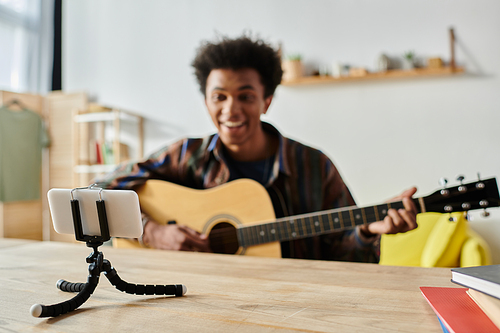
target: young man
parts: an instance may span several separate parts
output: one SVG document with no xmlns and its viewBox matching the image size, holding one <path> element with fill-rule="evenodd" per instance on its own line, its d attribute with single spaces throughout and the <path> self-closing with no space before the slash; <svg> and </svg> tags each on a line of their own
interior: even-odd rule
<svg viewBox="0 0 500 333">
<path fill-rule="evenodd" d="M 260 120 L 260 116 L 266 113 L 272 101 L 274 92 L 282 77 L 280 55 L 263 41 L 242 37 L 235 39 L 223 39 L 214 43 L 204 43 L 199 49 L 193 65 L 207 109 L 218 132 L 206 138 L 189 138 L 181 140 L 153 154 L 146 160 L 138 163 L 123 165 L 111 174 L 98 181 L 99 185 L 107 188 L 136 189 L 150 179 L 159 179 L 198 189 L 209 188 L 240 178 L 251 178 L 265 186 L 272 200 L 277 216 L 288 216 L 354 205 L 353 198 L 330 159 L 320 151 L 282 136 L 276 128 Z M 403 232 L 416 228 L 416 209 L 411 199 L 416 190 L 412 188 L 396 198 L 403 201 L 405 209 L 390 210 L 384 220 L 347 231 L 281 243 L 282 257 L 378 262 L 378 241 L 380 234 Z M 205 251 L 211 251 L 207 237 L 185 226 L 174 224 L 160 224 L 145 216 L 143 240 L 148 246 L 159 249 Z"/>
</svg>

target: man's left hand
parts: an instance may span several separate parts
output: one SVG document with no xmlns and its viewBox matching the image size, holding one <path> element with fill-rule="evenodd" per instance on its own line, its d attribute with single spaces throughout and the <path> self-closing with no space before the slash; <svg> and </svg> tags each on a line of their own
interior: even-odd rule
<svg viewBox="0 0 500 333">
<path fill-rule="evenodd" d="M 416 193 L 417 189 L 418 188 L 414 187 L 405 191 L 400 195 L 390 200 L 391 201 L 402 201 L 404 205 L 405 209 L 389 209 L 388 213 L 384 220 L 361 226 L 360 230 L 363 235 L 367 237 L 371 237 L 382 234 L 393 234 L 405 232 L 415 229 L 417 226 L 416 219 L 417 209 L 411 197 Z"/>
</svg>

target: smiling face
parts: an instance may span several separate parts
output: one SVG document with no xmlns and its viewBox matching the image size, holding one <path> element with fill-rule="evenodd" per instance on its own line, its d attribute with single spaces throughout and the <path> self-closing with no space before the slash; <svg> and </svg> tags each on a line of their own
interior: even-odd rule
<svg viewBox="0 0 500 333">
<path fill-rule="evenodd" d="M 239 160 L 254 160 L 266 153 L 267 138 L 261 126 L 260 115 L 266 113 L 272 100 L 272 95 L 264 99 L 264 87 L 260 80 L 260 76 L 255 69 L 241 69 L 237 70 L 225 69 L 216 69 L 211 71 L 207 79 L 205 102 L 212 120 L 217 128 L 220 138 L 233 157 Z"/>
</svg>

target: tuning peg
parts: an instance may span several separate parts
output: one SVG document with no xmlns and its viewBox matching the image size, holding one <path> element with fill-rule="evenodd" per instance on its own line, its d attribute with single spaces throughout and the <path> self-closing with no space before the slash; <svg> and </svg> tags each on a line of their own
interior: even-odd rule
<svg viewBox="0 0 500 333">
<path fill-rule="evenodd" d="M 446 189 L 446 185 L 448 181 L 447 180 L 446 178 L 440 178 L 439 181 L 439 183 L 443 188 L 440 192 L 441 195 L 445 197 L 447 197 L 449 194 L 449 190 Z"/>
<path fill-rule="evenodd" d="M 459 181 L 461 185 L 458 187 L 458 191 L 462 193 L 468 192 L 467 191 L 467 187 L 462 185 L 465 178 L 463 175 L 459 175 L 457 178 L 457 181 Z"/>
<path fill-rule="evenodd" d="M 484 217 L 489 217 L 490 215 L 490 214 L 485 208 L 484 211 L 480 214 Z"/>
<path fill-rule="evenodd" d="M 444 188 L 445 188 L 448 182 L 448 180 L 447 179 L 442 177 L 442 178 L 439 179 L 439 184 Z"/>
<path fill-rule="evenodd" d="M 467 211 L 471 209 L 471 204 L 468 202 L 463 202 L 461 206 L 464 211 Z"/>
<path fill-rule="evenodd" d="M 481 181 L 480 174 L 479 172 L 477 173 L 478 181 L 476 184 L 476 188 L 481 190 L 485 188 L 485 184 Z"/>
</svg>

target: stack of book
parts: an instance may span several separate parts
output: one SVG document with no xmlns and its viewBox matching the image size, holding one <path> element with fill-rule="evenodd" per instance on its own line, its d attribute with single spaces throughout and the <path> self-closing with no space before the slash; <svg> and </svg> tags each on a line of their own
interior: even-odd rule
<svg viewBox="0 0 500 333">
<path fill-rule="evenodd" d="M 500 265 L 455 268 L 451 269 L 452 275 L 451 281 L 467 288 L 420 287 L 421 292 L 437 315 L 444 332 L 500 332 Z"/>
</svg>

